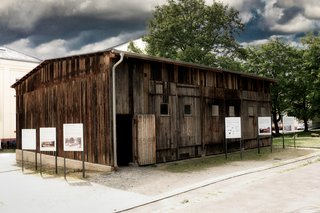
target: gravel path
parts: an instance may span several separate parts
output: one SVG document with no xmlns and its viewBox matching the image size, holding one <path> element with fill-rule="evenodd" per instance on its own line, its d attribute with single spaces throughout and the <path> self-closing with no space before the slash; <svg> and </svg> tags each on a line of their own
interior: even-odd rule
<svg viewBox="0 0 320 213">
<path fill-rule="evenodd" d="M 154 196 L 169 191 L 212 178 L 217 177 L 231 173 L 249 169 L 278 163 L 281 161 L 302 156 L 319 150 L 288 149 L 282 153 L 272 154 L 266 159 L 262 160 L 253 160 L 233 161 L 217 166 L 213 166 L 208 168 L 195 171 L 181 172 L 171 172 L 166 168 L 170 165 L 175 164 L 179 165 L 182 161 L 163 164 L 157 164 L 156 166 L 136 167 L 137 166 L 121 167 L 117 172 L 107 173 L 88 173 L 88 181 L 123 190 L 137 193 L 149 196 Z M 195 162 L 200 159 L 192 159 L 190 160 L 185 160 L 189 163 Z"/>
</svg>

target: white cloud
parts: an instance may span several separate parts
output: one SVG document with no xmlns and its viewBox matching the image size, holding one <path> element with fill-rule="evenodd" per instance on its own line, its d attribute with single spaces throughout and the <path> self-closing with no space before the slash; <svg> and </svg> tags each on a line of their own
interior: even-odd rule
<svg viewBox="0 0 320 213">
<path fill-rule="evenodd" d="M 229 6 L 234 8 L 239 11 L 239 15 L 243 23 L 247 23 L 248 22 L 253 18 L 256 16 L 253 13 L 252 9 L 254 9 L 256 13 L 260 14 L 261 13 L 261 9 L 259 7 L 261 6 L 261 2 L 260 1 L 252 0 L 220 0 L 217 2 L 220 2 L 224 4 L 225 5 L 229 5 Z"/>
<path fill-rule="evenodd" d="M 281 8 L 287 8 L 296 7 L 302 9 L 302 13 L 306 18 L 315 19 L 320 19 L 320 9 L 319 0 L 308 0 L 304 1 L 300 0 L 277 0 L 277 6 Z"/>
<path fill-rule="evenodd" d="M 287 23 L 282 25 L 278 24 L 274 24 L 270 29 L 276 31 L 280 31 L 286 33 L 291 33 L 306 32 L 312 30 L 316 28 L 316 25 L 314 21 L 307 19 L 303 16 L 300 14 L 293 19 L 291 20 Z"/>
<path fill-rule="evenodd" d="M 317 4 L 313 5 L 312 4 L 308 4 L 306 5 L 304 13 L 305 17 L 313 19 L 320 19 L 320 6 L 318 1 L 317 0 Z"/>
<path fill-rule="evenodd" d="M 127 41 L 131 38 L 136 38 L 143 33 L 139 31 L 132 33 L 123 33 L 117 36 L 113 37 L 107 38 L 99 42 L 92 43 L 85 45 L 78 49 L 74 50 L 69 50 L 67 47 L 68 42 L 72 42 L 78 38 L 75 38 L 70 40 L 56 39 L 42 44 L 36 47 L 32 47 L 32 42 L 28 39 L 20 39 L 5 46 L 7 46 L 13 49 L 19 50 L 27 54 L 43 59 L 55 58 L 73 55 L 77 55 L 87 53 L 101 51 L 114 46 L 118 45 Z"/>
</svg>

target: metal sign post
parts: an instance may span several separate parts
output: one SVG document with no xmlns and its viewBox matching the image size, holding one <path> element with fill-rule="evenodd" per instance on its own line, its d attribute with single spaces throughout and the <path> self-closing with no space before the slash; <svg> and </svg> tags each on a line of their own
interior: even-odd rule
<svg viewBox="0 0 320 213">
<path fill-rule="evenodd" d="M 66 179 L 66 159 L 64 154 L 64 179 Z"/>
<path fill-rule="evenodd" d="M 273 150 L 273 138 L 272 133 L 270 139 L 271 137 L 271 147 L 270 145 L 271 148 L 270 150 L 272 154 Z"/>
<path fill-rule="evenodd" d="M 40 150 L 40 174 L 42 177 L 42 155 Z"/>
<path fill-rule="evenodd" d="M 272 137 L 272 121 L 271 117 L 258 117 L 258 137 L 257 135 L 258 141 L 258 154 L 260 154 L 260 135 L 264 136 L 268 136 Z M 272 141 L 271 143 L 271 151 L 272 149 Z"/>
<path fill-rule="evenodd" d="M 240 139 L 240 144 L 241 142 L 241 117 L 226 117 L 225 120 L 225 149 L 226 160 L 227 158 L 227 140 L 230 139 Z"/>
<path fill-rule="evenodd" d="M 37 153 L 35 149 L 35 169 L 37 172 Z"/>
<path fill-rule="evenodd" d="M 37 164 L 36 159 L 37 161 L 36 148 L 36 129 L 22 129 L 21 132 L 21 138 L 22 162 L 22 172 L 24 168 L 23 155 L 23 150 L 34 150 L 35 152 L 35 161 L 36 171 L 37 169 Z"/>
<path fill-rule="evenodd" d="M 260 138 L 259 133 L 257 139 L 258 137 L 258 154 L 260 154 Z"/>
<path fill-rule="evenodd" d="M 240 157 L 242 161 L 243 155 L 242 142 L 241 137 L 240 140 Z"/>
<path fill-rule="evenodd" d="M 22 172 L 24 172 L 24 165 L 23 152 L 23 148 L 22 150 Z"/>
<path fill-rule="evenodd" d="M 228 158 L 227 149 L 228 151 L 227 146 L 227 139 L 225 139 L 225 158 L 226 160 Z"/>
<path fill-rule="evenodd" d="M 55 173 L 58 174 L 57 160 L 57 150 L 55 153 Z"/>
<path fill-rule="evenodd" d="M 85 178 L 85 168 L 84 155 L 84 151 L 82 151 L 82 168 L 83 174 L 83 178 Z"/>
</svg>

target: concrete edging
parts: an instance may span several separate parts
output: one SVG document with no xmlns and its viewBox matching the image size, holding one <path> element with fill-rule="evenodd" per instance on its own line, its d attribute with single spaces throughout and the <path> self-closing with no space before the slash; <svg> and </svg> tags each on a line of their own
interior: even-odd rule
<svg viewBox="0 0 320 213">
<path fill-rule="evenodd" d="M 110 166 L 85 162 L 85 169 L 89 171 L 109 172 L 113 171 L 112 167 Z M 42 164 L 42 165 L 46 166 L 50 166 L 54 167 L 55 165 L 55 156 L 48 155 L 44 154 L 41 154 Z M 70 169 L 77 169 L 82 170 L 82 161 L 70 159 L 66 158 L 66 167 Z M 25 151 L 24 149 L 23 154 L 23 158 L 25 162 L 28 162 L 35 163 L 35 153 L 30 151 Z M 22 150 L 18 149 L 16 149 L 16 161 L 21 163 L 22 159 Z M 60 157 L 57 157 L 57 163 L 58 167 L 64 167 L 64 158 Z M 37 162 L 40 166 L 40 153 L 37 153 Z"/>
</svg>

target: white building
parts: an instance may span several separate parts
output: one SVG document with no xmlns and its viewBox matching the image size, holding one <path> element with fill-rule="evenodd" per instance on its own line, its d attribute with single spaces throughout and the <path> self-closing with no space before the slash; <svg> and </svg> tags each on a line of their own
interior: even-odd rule
<svg viewBox="0 0 320 213">
<path fill-rule="evenodd" d="M 41 61 L 40 59 L 26 55 L 5 47 L 0 47 L 0 140 L 3 146 L 7 141 L 15 140 L 16 135 L 15 131 L 16 127 L 16 122 L 15 115 L 16 111 L 15 94 L 15 90 L 11 88 L 12 83 L 13 84 L 38 65 Z"/>
</svg>

